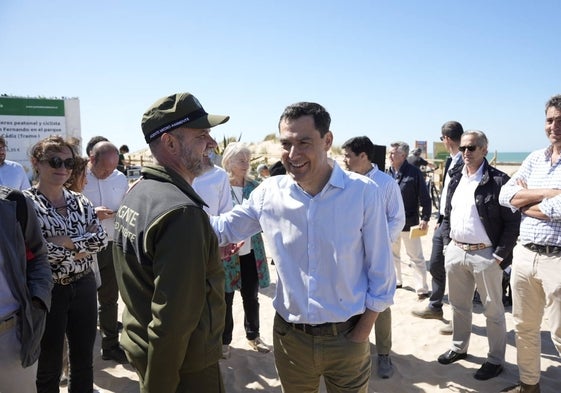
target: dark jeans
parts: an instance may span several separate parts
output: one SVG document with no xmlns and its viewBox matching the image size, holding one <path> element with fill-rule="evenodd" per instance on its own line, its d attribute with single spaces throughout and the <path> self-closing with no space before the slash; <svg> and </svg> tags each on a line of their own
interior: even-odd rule
<svg viewBox="0 0 561 393">
<path fill-rule="evenodd" d="M 240 256 L 241 280 L 241 288 L 240 290 L 242 298 L 244 311 L 244 325 L 247 339 L 252 340 L 259 337 L 259 306 L 258 297 L 259 283 L 255 257 L 252 250 L 249 254 Z M 229 293 L 225 293 L 226 307 L 226 311 L 225 326 L 222 340 L 225 345 L 230 344 L 232 340 L 233 322 L 232 309 L 234 296 L 234 292 Z"/>
<path fill-rule="evenodd" d="M 429 271 L 432 277 L 432 292 L 429 301 L 429 307 L 434 309 L 441 310 L 442 308 L 442 302 L 445 290 L 446 281 L 445 260 L 443 252 L 443 246 L 442 225 L 439 225 L 434 232 L 432 240 L 432 250 L 429 262 Z"/>
<path fill-rule="evenodd" d="M 101 285 L 97 291 L 99 306 L 99 322 L 102 341 L 101 346 L 104 351 L 119 345 L 119 334 L 117 325 L 118 311 L 118 298 L 119 294 L 112 254 L 112 241 L 108 245 L 103 251 L 97 253 L 97 258 L 101 281 Z"/>
<path fill-rule="evenodd" d="M 37 393 L 44 393 L 59 392 L 59 383 L 62 370 L 63 345 L 65 333 L 68 339 L 70 371 L 70 377 L 68 389 L 69 393 L 84 393 L 93 391 L 93 350 L 96 333 L 96 285 L 94 274 L 91 273 L 68 285 L 55 284 L 52 293 L 51 309 L 47 315 L 45 331 L 41 343 L 41 351 L 38 363 L 37 380 Z"/>
</svg>

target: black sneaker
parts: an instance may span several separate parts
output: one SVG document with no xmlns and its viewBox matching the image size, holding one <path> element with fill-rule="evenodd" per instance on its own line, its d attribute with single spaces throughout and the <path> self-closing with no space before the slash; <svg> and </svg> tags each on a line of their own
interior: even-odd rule
<svg viewBox="0 0 561 393">
<path fill-rule="evenodd" d="M 124 351 L 121 347 L 117 345 L 117 346 L 114 347 L 106 350 L 102 350 L 102 359 L 105 360 L 112 360 L 120 364 L 127 364 L 129 363 Z"/>
</svg>

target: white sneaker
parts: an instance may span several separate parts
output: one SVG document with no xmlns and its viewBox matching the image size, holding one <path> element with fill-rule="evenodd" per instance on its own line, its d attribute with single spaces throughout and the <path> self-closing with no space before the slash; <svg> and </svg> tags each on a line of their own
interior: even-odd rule
<svg viewBox="0 0 561 393">
<path fill-rule="evenodd" d="M 230 356 L 230 345 L 222 345 L 222 359 L 228 359 Z"/>
<path fill-rule="evenodd" d="M 260 337 L 258 337 L 252 340 L 248 340 L 249 345 L 252 349 L 261 353 L 266 353 L 270 352 L 270 348 L 264 343 Z"/>
</svg>

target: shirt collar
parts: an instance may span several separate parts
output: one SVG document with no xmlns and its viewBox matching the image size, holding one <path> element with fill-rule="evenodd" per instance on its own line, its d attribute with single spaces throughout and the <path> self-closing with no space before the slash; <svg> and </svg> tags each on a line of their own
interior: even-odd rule
<svg viewBox="0 0 561 393">
<path fill-rule="evenodd" d="M 463 166 L 462 171 L 462 175 L 470 179 L 470 180 L 474 180 L 481 181 L 483 174 L 483 169 L 485 165 L 485 159 L 477 170 L 475 174 L 470 176 L 467 171 L 467 166 L 465 165 Z"/>
</svg>

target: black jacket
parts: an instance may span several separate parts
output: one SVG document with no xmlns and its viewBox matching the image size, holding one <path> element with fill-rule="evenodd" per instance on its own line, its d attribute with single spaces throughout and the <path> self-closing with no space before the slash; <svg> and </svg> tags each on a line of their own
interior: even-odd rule
<svg viewBox="0 0 561 393">
<path fill-rule="evenodd" d="M 446 177 L 452 161 L 452 157 L 448 157 L 446 161 L 442 179 L 442 186 L 440 191 L 441 199 L 443 193 Z M 462 166 L 463 166 L 463 158 L 461 155 L 458 160 L 452 168 L 451 170 L 454 170 Z M 444 218 L 444 217 L 439 211 L 437 216 L 437 220 L 438 224 L 441 224 Z M 441 206 L 445 206 L 446 201 L 440 200 Z"/>
<path fill-rule="evenodd" d="M 397 181 L 402 195 L 406 220 L 403 231 L 409 231 L 411 226 L 419 225 L 419 207 L 421 207 L 421 219 L 427 222 L 430 220 L 431 212 L 431 201 L 422 172 L 416 167 L 410 164 L 405 160 L 396 175 L 391 166 L 387 172 Z"/>
<path fill-rule="evenodd" d="M 520 214 L 518 211 L 514 212 L 510 209 L 499 204 L 499 195 L 501 187 L 509 180 L 509 176 L 488 164 L 487 160 L 484 160 L 483 175 L 481 180 L 474 193 L 476 207 L 481 221 L 487 234 L 491 241 L 494 248 L 494 254 L 504 258 L 500 267 L 504 269 L 512 263 L 512 250 L 516 243 L 519 234 Z M 445 211 L 445 216 L 442 224 L 443 230 L 444 244 L 450 243 L 450 223 L 451 203 L 452 197 L 461 179 L 464 165 L 453 167 L 450 173 L 450 178 Z"/>
</svg>

